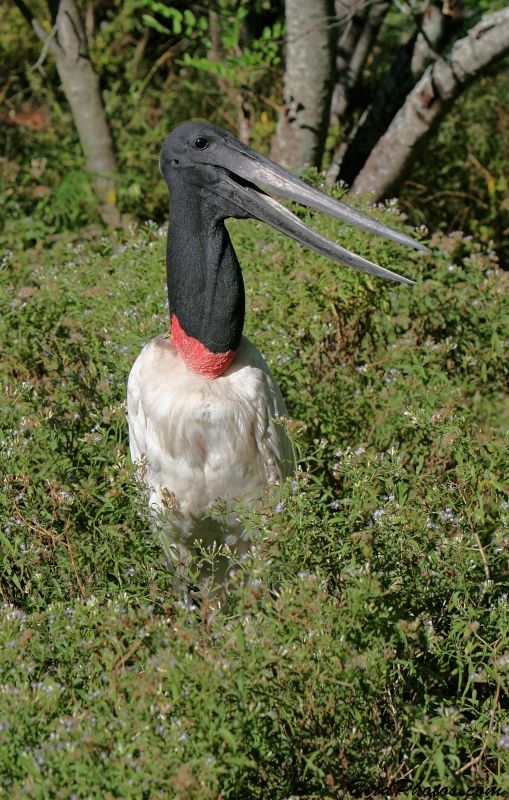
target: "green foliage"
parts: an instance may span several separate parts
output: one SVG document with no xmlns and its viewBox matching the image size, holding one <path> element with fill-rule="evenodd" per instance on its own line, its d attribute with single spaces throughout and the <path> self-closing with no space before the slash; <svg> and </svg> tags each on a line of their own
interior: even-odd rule
<svg viewBox="0 0 509 800">
<path fill-rule="evenodd" d="M 444 121 L 435 138 L 430 144 L 428 152 L 415 169 L 403 192 L 403 206 L 419 221 L 424 220 L 435 229 L 447 231 L 465 230 L 487 243 L 493 239 L 503 265 L 507 269 L 509 254 L 509 174 L 508 169 L 509 119 L 506 111 L 509 98 L 509 81 L 506 69 L 498 67 L 497 76 L 488 76 L 473 85 Z M 429 168 L 432 163 L 436 165 L 434 169 Z"/>
<path fill-rule="evenodd" d="M 232 569 L 229 616 L 182 606 L 172 587 L 147 516 L 146 502 L 128 457 L 124 402 L 127 374 L 143 343 L 167 327 L 163 230 L 153 223 L 104 237 L 78 143 L 50 56 L 44 77 L 24 69 L 36 61 L 41 47 L 14 7 L 0 8 L 0 51 L 8 80 L 1 120 L 0 242 L 8 251 L 1 266 L 0 413 L 0 584 L 4 605 L 0 611 L 0 797 L 153 798 L 435 798 L 483 798 L 509 796 L 507 568 L 509 562 L 507 365 L 509 285 L 493 251 L 506 252 L 505 76 L 488 77 L 461 100 L 425 156 L 402 195 L 415 224 L 432 219 L 431 255 L 414 254 L 298 208 L 296 212 L 326 235 L 417 282 L 412 289 L 381 282 L 335 265 L 256 222 L 228 223 L 246 278 L 246 333 L 265 354 L 287 400 L 300 464 L 296 475 L 254 520 L 261 532 L 252 556 Z M 201 7 L 113 1 L 96 7 L 96 26 L 90 44 L 91 58 L 100 75 L 118 153 L 120 209 L 140 219 L 165 219 L 168 193 L 157 172 L 158 148 L 173 125 L 202 116 L 235 131 L 235 101 L 224 97 L 217 80 L 253 89 L 278 102 L 277 14 L 251 3 L 263 25 L 228 17 L 229 3 L 220 5 L 225 65 L 211 68 L 208 16 Z M 366 70 L 366 95 L 374 89 L 399 43 L 400 23 Z M 253 145 L 267 152 L 276 114 L 268 104 L 256 109 Z M 369 212 L 400 228 L 405 221 L 392 204 Z"/>
<path fill-rule="evenodd" d="M 144 14 L 142 19 L 146 25 L 153 28 L 160 33 L 173 34 L 179 35 L 183 34 L 187 37 L 191 37 L 196 30 L 202 32 L 207 29 L 207 21 L 205 17 L 200 17 L 199 23 L 193 13 L 190 9 L 186 9 L 182 12 L 178 9 L 167 6 L 163 3 L 152 0 L 143 0 L 143 4 L 153 12 L 160 14 L 172 22 L 172 31 L 160 24 L 154 17 Z"/>
<path fill-rule="evenodd" d="M 507 330 L 509 286 L 492 253 L 462 235 L 433 237 L 431 255 L 417 254 L 343 227 L 338 236 L 344 245 L 418 281 L 414 288 L 380 282 L 327 261 L 255 221 L 228 223 L 246 278 L 247 332 L 269 360 L 289 406 L 299 458 L 297 476 L 268 501 L 257 523 L 262 533 L 250 558 L 234 566 L 229 588 L 230 615 L 185 607 L 173 593 L 129 458 L 123 402 L 128 371 L 143 342 L 165 329 L 164 232 L 154 224 L 134 230 L 118 241 L 103 237 L 6 256 L 0 274 L 2 304 L 0 456 L 3 477 L 0 580 L 4 601 L 0 631 L 0 797 L 154 798 L 423 797 L 505 797 L 509 791 L 507 569 L 509 553 L 507 402 Z M 312 214 L 311 223 L 331 238 L 338 234 L 338 223 Z M 403 221 L 393 207 L 370 212 L 399 227 Z"/>
<path fill-rule="evenodd" d="M 266 151 L 275 125 L 277 86 L 281 71 L 279 60 L 282 10 L 270 13 L 255 4 L 225 2 L 219 7 L 218 23 L 225 48 L 214 67 L 210 51 L 212 45 L 207 8 L 195 13 L 185 6 L 156 4 L 157 18 L 146 13 L 151 6 L 138 0 L 116 1 L 93 6 L 83 4 L 83 13 L 96 20 L 88 43 L 91 60 L 101 80 L 107 116 L 112 130 L 118 161 L 117 199 L 120 212 L 140 220 L 163 219 L 167 208 L 167 192 L 158 172 L 158 157 L 161 143 L 173 127 L 189 118 L 205 118 L 239 133 L 237 97 L 241 86 L 252 114 L 249 125 L 254 146 Z M 92 226 L 92 233 L 102 222 L 93 196 L 76 132 L 51 54 L 46 55 L 44 76 L 27 70 L 40 57 L 41 45 L 14 4 L 3 4 L 0 9 L 0 55 L 9 79 L 1 91 L 0 128 L 0 245 L 26 247 L 43 242 L 63 231 L 73 231 Z M 47 3 L 32 6 L 39 19 L 49 25 Z M 161 32 L 160 18 L 170 25 Z M 268 103 L 257 98 L 260 93 L 268 98 Z M 245 40 L 245 30 L 254 31 Z M 181 60 L 192 58 L 185 66 Z"/>
<path fill-rule="evenodd" d="M 182 12 L 178 9 L 153 0 L 143 0 L 143 4 L 152 11 L 172 21 L 172 31 L 165 27 L 153 16 L 143 15 L 144 23 L 161 33 L 174 34 L 184 34 L 187 38 L 199 41 L 202 46 L 194 56 L 184 51 L 182 63 L 187 67 L 193 67 L 200 73 L 211 74 L 225 81 L 229 89 L 240 88 L 253 90 L 261 75 L 280 62 L 279 52 L 282 34 L 282 24 L 278 21 L 272 27 L 264 26 L 260 37 L 255 38 L 248 43 L 244 41 L 243 28 L 250 13 L 249 4 L 243 0 L 222 0 L 211 9 L 221 46 L 221 53 L 214 52 L 215 44 L 208 17 L 204 13 L 197 18 L 189 8 Z M 199 55 L 204 47 L 206 55 Z"/>
<path fill-rule="evenodd" d="M 205 118 L 238 133 L 240 112 L 247 114 L 252 146 L 268 154 L 281 95 L 282 64 L 279 60 L 283 5 L 224 0 L 212 10 L 207 3 L 192 9 L 181 3 L 152 6 L 138 0 L 113 0 L 94 6 L 95 27 L 89 42 L 91 59 L 99 75 L 118 156 L 119 174 L 117 191 L 119 210 L 139 220 L 164 220 L 168 198 L 157 168 L 160 145 L 172 127 L 190 118 Z M 46 77 L 25 70 L 36 62 L 42 47 L 13 3 L 0 6 L 0 56 L 9 82 L 1 90 L 0 137 L 0 245 L 26 247 L 59 233 L 102 224 L 89 185 L 78 140 L 50 53 L 45 62 Z M 507 163 L 507 71 L 497 67 L 497 72 L 473 85 L 448 116 L 401 191 L 401 204 L 416 226 L 425 222 L 434 230 L 472 234 L 487 244 L 491 239 L 505 269 L 508 257 L 509 205 Z M 413 19 L 393 6 L 356 92 L 350 122 L 354 124 L 380 84 L 404 37 L 412 34 Z M 216 10 L 222 57 L 213 61 L 209 11 Z M 471 1 L 470 11 L 493 11 L 502 3 Z M 47 19 L 47 4 L 41 1 L 32 6 L 41 20 Z M 338 130 L 329 137 L 330 152 L 338 145 Z M 465 30 L 477 21 L 476 15 L 465 23 Z M 147 17 L 167 30 L 157 31 Z M 239 111 L 239 90 L 246 109 Z M 44 171 L 37 167 L 46 158 Z"/>
<path fill-rule="evenodd" d="M 77 135 L 51 54 L 45 60 L 46 75 L 25 71 L 39 58 L 41 46 L 18 10 L 8 3 L 0 7 L 0 55 L 10 77 L 4 89 L 0 119 L 0 246 L 21 249 L 48 241 L 58 233 L 88 228 L 94 235 L 102 224 L 96 202 L 93 198 Z M 100 77 L 106 109 L 116 147 L 119 173 L 117 187 L 118 206 L 122 213 L 143 220 L 154 218 L 162 220 L 167 211 L 167 190 L 159 175 L 158 159 L 161 143 L 173 127 L 186 119 L 207 116 L 213 123 L 226 124 L 220 110 L 221 92 L 213 81 L 201 75 L 199 89 L 179 77 L 174 60 L 180 50 L 169 48 L 169 55 L 154 69 L 154 62 L 168 51 L 167 35 L 163 40 L 154 30 L 144 45 L 142 12 L 147 10 L 137 0 L 100 7 L 95 32 L 89 43 L 91 60 Z M 44 3 L 34 9 L 42 21 L 48 13 Z"/>
<path fill-rule="evenodd" d="M 193 58 L 188 52 L 184 53 L 183 60 L 184 65 L 193 67 L 199 71 L 214 75 L 228 82 L 230 88 L 241 88 L 254 90 L 261 76 L 263 76 L 281 61 L 279 54 L 282 34 L 282 27 L 280 22 L 275 23 L 273 27 L 265 27 L 260 37 L 252 40 L 248 46 L 242 46 L 242 26 L 249 12 L 247 4 L 240 5 L 235 15 L 231 17 L 231 11 L 228 7 L 229 3 L 223 2 L 222 15 L 218 15 L 218 21 L 221 26 L 221 41 L 223 53 L 213 61 L 210 57 Z M 206 43 L 210 49 L 212 42 Z"/>
</svg>

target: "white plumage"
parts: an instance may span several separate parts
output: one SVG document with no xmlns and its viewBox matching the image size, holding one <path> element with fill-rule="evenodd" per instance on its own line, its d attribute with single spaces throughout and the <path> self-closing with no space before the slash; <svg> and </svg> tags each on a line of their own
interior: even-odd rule
<svg viewBox="0 0 509 800">
<path fill-rule="evenodd" d="M 288 414 L 280 391 L 263 357 L 247 338 L 243 337 L 234 362 L 220 377 L 210 380 L 190 371 L 169 335 L 160 335 L 146 345 L 133 367 L 129 377 L 127 395 L 131 460 L 144 463 L 144 476 L 150 491 L 149 501 L 171 569 L 183 576 L 180 565 L 197 552 L 194 542 L 201 540 L 205 548 L 215 543 L 229 546 L 240 555 L 248 550 L 250 541 L 234 507 L 239 500 L 252 508 L 259 508 L 265 496 L 265 487 L 281 483 L 293 470 L 292 446 L 282 426 L 275 423 L 274 418 Z M 209 507 L 219 500 L 225 503 L 229 513 L 225 517 L 210 518 Z M 223 581 L 228 560 L 222 558 L 215 576 L 217 583 Z M 175 580 L 176 588 L 184 588 L 181 580 Z M 205 568 L 202 580 L 208 576 Z"/>
</svg>

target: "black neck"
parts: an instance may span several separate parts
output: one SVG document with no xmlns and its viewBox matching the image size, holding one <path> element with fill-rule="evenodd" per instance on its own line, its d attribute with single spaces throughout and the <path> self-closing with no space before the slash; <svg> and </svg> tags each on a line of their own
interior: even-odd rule
<svg viewBox="0 0 509 800">
<path fill-rule="evenodd" d="M 225 216 L 211 203 L 189 175 L 190 181 L 181 181 L 171 186 L 170 213 L 167 247 L 167 279 L 169 302 L 171 315 L 176 317 L 185 334 L 198 340 L 211 352 L 216 354 L 238 349 L 243 329 L 245 306 L 244 286 L 240 266 L 224 223 Z"/>
</svg>

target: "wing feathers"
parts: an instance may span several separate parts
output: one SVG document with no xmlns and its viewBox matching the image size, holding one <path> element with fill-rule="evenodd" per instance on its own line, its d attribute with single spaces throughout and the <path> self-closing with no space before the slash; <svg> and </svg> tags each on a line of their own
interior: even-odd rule
<svg viewBox="0 0 509 800">
<path fill-rule="evenodd" d="M 158 337 L 145 347 L 132 369 L 128 384 L 128 410 L 131 458 L 136 462 L 145 458 L 147 480 L 151 487 L 151 505 L 155 508 L 164 509 L 163 489 L 172 494 L 179 506 L 183 521 L 205 517 L 209 505 L 219 498 L 232 501 L 243 496 L 248 504 L 259 502 L 266 486 L 281 483 L 293 470 L 292 447 L 282 426 L 275 424 L 273 418 L 287 414 L 281 394 L 265 361 L 255 347 L 244 336 L 234 363 L 220 378 L 209 380 L 188 371 L 170 339 Z"/>
</svg>

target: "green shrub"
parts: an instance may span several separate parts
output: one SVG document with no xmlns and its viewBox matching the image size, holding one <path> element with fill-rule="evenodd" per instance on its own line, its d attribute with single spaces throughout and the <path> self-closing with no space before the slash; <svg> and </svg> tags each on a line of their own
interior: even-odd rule
<svg viewBox="0 0 509 800">
<path fill-rule="evenodd" d="M 228 224 L 244 270 L 248 305 L 246 332 L 267 357 L 288 402 L 299 459 L 298 473 L 255 521 L 262 531 L 251 558 L 232 567 L 229 616 L 185 607 L 174 595 L 147 517 L 145 501 L 128 458 L 124 401 L 127 373 L 143 342 L 165 329 L 164 232 L 154 225 L 132 230 L 123 241 L 96 238 L 5 257 L 0 274 L 2 302 L 1 533 L 0 580 L 4 602 L 0 632 L 0 796 L 102 798 L 471 797 L 504 797 L 509 791 L 507 569 L 509 546 L 506 340 L 509 303 L 507 276 L 498 271 L 495 256 L 461 235 L 433 237 L 431 255 L 419 255 L 344 228 L 339 235 L 344 245 L 418 281 L 413 289 L 377 281 L 316 256 L 257 222 L 232 222 Z M 338 224 L 313 214 L 313 225 L 335 238 Z M 393 208 L 371 212 L 398 226 L 402 224 Z"/>
</svg>

